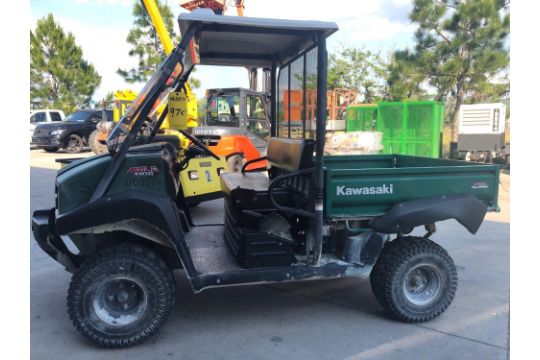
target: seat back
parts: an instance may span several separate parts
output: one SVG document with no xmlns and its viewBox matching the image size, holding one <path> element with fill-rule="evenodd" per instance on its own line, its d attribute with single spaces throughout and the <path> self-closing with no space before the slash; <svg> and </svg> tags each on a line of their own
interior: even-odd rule
<svg viewBox="0 0 540 360">
<path fill-rule="evenodd" d="M 301 170 L 307 169 L 313 166 L 313 156 L 315 141 L 311 139 L 272 138 L 269 142 L 267 153 L 267 160 L 270 165 L 269 174 L 269 178 L 272 180 L 278 176 Z M 313 188 L 313 179 L 311 174 L 303 174 L 305 175 L 296 176 L 285 179 L 279 183 L 279 187 L 290 190 L 302 198 L 295 201 L 296 207 L 311 211 L 314 205 L 311 200 L 313 197 L 311 193 Z"/>
<path fill-rule="evenodd" d="M 267 153 L 267 160 L 272 168 L 277 168 L 285 172 L 292 172 L 308 168 L 313 166 L 313 162 L 314 140 L 308 139 L 271 138 L 268 144 Z"/>
</svg>

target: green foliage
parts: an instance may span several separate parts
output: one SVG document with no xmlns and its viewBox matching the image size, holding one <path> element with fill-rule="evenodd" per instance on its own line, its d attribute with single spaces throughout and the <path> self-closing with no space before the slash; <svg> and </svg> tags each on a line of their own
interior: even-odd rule
<svg viewBox="0 0 540 360">
<path fill-rule="evenodd" d="M 202 97 L 197 100 L 197 106 L 198 118 L 199 124 L 203 124 L 203 122 L 206 116 L 206 111 L 207 99 L 204 97 Z"/>
<path fill-rule="evenodd" d="M 38 20 L 34 32 L 30 30 L 30 97 L 31 103 L 38 104 L 39 107 L 49 107 L 62 109 L 65 113 L 70 113 L 76 109 L 89 106 L 92 95 L 102 79 L 92 65 L 84 59 L 82 50 L 76 43 L 72 33 L 65 33 L 59 24 L 55 22 L 52 13 Z"/>
<path fill-rule="evenodd" d="M 369 103 L 384 100 L 387 96 L 386 80 L 388 67 L 387 60 L 379 53 L 374 53 L 368 50 L 343 47 L 338 53 L 334 53 L 329 55 L 328 78 L 328 89 L 344 88 L 352 90 L 358 90 L 363 101 Z"/>
<path fill-rule="evenodd" d="M 505 44 L 509 31 L 509 14 L 504 1 L 498 0 L 415 0 L 413 10 L 410 15 L 410 19 L 419 26 L 415 36 L 416 45 L 413 52 L 397 52 L 395 57 L 404 59 L 406 65 L 421 79 L 425 78 L 436 91 L 436 98 L 440 100 L 449 99 L 453 105 L 449 112 L 450 120 L 454 122 L 453 138 L 457 137 L 457 117 L 459 108 L 466 100 L 487 101 L 505 96 L 509 90 L 509 82 L 505 75 L 509 62 L 509 54 Z"/>
<path fill-rule="evenodd" d="M 159 67 L 166 57 L 165 51 L 149 15 L 140 1 L 134 3 L 133 14 L 134 18 L 133 27 L 128 33 L 127 42 L 132 45 L 129 55 L 138 58 L 138 63 L 137 67 L 129 69 L 118 69 L 117 73 L 130 83 L 147 81 L 150 77 Z M 174 24 L 174 16 L 172 11 L 168 5 L 162 1 L 156 0 L 157 5 L 165 26 L 174 44 L 178 44 L 180 36 L 176 34 Z M 194 88 L 198 88 L 200 84 L 199 80 L 190 77 L 190 85 Z"/>
<path fill-rule="evenodd" d="M 155 72 L 166 57 L 163 46 L 153 25 L 150 17 L 141 2 L 137 1 L 134 5 L 133 12 L 134 20 L 133 27 L 129 32 L 126 41 L 133 46 L 128 54 L 138 58 L 138 67 L 127 70 L 118 69 L 117 73 L 130 83 L 147 81 L 151 75 Z M 156 0 L 157 5 L 165 26 L 174 42 L 177 36 L 174 30 L 173 13 L 167 4 L 160 1 Z"/>
<path fill-rule="evenodd" d="M 423 100 L 428 98 L 426 90 L 422 88 L 422 84 L 426 81 L 426 75 L 419 71 L 413 54 L 407 50 L 396 51 L 392 56 L 388 64 L 387 73 L 387 96 L 389 101 Z"/>
</svg>

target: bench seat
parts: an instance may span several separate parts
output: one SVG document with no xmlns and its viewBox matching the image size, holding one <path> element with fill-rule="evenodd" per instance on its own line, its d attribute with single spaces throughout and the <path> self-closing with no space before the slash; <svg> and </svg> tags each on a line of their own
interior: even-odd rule
<svg viewBox="0 0 540 360">
<path fill-rule="evenodd" d="M 314 140 L 279 138 L 271 138 L 268 144 L 267 158 L 270 168 L 268 172 L 255 171 L 242 173 L 223 173 L 220 178 L 221 186 L 224 196 L 230 200 L 237 207 L 241 209 L 265 209 L 272 208 L 268 195 L 268 189 L 273 178 L 280 174 L 292 172 L 308 168 L 312 166 L 314 144 Z M 281 204 L 290 204 L 292 200 L 289 190 L 279 187 L 274 190 L 274 196 L 277 202 Z"/>
</svg>

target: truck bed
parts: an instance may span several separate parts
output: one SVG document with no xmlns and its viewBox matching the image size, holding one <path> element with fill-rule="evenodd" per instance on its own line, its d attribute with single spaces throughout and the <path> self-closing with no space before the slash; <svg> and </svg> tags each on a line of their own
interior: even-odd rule
<svg viewBox="0 0 540 360">
<path fill-rule="evenodd" d="M 396 203 L 434 196 L 469 193 L 473 195 L 486 205 L 489 211 L 500 211 L 497 203 L 500 165 L 471 163 L 464 161 L 399 155 L 359 155 L 355 156 L 325 156 L 325 217 L 330 218 L 352 218 L 377 216 L 386 212 Z"/>
</svg>

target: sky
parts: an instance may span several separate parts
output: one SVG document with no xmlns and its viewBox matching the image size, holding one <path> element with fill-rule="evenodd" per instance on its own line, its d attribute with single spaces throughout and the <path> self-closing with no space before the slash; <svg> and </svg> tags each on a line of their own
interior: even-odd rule
<svg viewBox="0 0 540 360">
<path fill-rule="evenodd" d="M 338 24 L 340 30 L 328 39 L 328 50 L 336 52 L 343 46 L 362 48 L 369 50 L 385 52 L 412 46 L 415 27 L 409 22 L 408 15 L 412 8 L 412 0 L 329 0 L 325 1 L 313 0 L 245 0 L 245 16 L 289 19 L 330 21 Z M 123 89 L 140 90 L 144 84 L 140 83 L 132 84 L 127 83 L 115 71 L 120 67 L 125 69 L 136 66 L 136 58 L 128 56 L 130 46 L 125 40 L 133 22 L 132 8 L 136 0 L 30 0 L 31 30 L 35 27 L 36 21 L 49 13 L 53 14 L 56 20 L 65 30 L 73 33 L 77 43 L 83 50 L 83 57 L 93 64 L 102 78 L 101 84 L 94 93 L 93 100 L 101 100 L 108 92 Z M 201 88 L 194 90 L 198 97 L 204 96 L 205 89 L 220 87 L 248 87 L 247 71 L 242 68 L 227 68 L 211 66 L 200 66 L 194 75 L 201 81 Z M 177 0 L 165 0 L 176 15 L 186 11 L 179 6 Z M 225 14 L 235 16 L 237 10 L 231 6 Z"/>
</svg>

